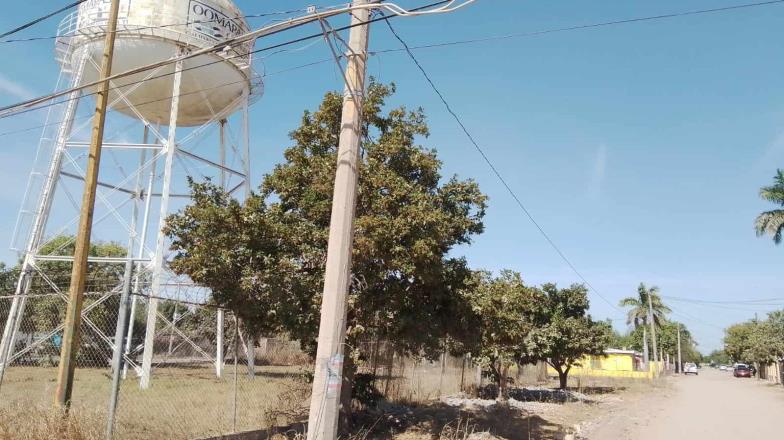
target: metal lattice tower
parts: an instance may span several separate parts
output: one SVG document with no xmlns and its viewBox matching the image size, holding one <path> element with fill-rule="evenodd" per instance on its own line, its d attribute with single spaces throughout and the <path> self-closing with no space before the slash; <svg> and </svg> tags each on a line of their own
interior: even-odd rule
<svg viewBox="0 0 784 440">
<path fill-rule="evenodd" d="M 168 298 L 204 302 L 210 292 L 168 271 L 168 243 L 161 231 L 166 216 L 185 205 L 190 198 L 186 179 L 213 180 L 234 196 L 248 196 L 250 188 L 248 106 L 261 96 L 263 86 L 260 77 L 254 72 L 250 55 L 253 41 L 133 75 L 111 83 L 110 104 L 94 221 L 93 241 L 127 243 L 126 257 L 89 257 L 90 265 L 118 265 L 133 260 L 133 277 L 123 277 L 112 290 L 97 293 L 97 304 L 120 292 L 125 281 L 133 283 L 132 318 L 137 312 L 137 302 L 144 301 L 147 309 L 144 343 L 134 345 L 133 322 L 131 318 L 125 343 L 125 364 L 136 371 L 142 388 L 150 386 L 156 332 L 162 331 L 157 323 L 176 331 L 178 316 L 170 320 L 158 312 L 158 300 Z M 45 262 L 71 262 L 74 258 L 63 250 L 68 243 L 52 250 L 52 239 L 74 235 L 84 171 L 92 90 L 74 92 L 50 107 L 14 233 L 12 247 L 20 254 L 21 270 L 0 343 L 0 382 L 5 369 L 23 354 L 59 334 L 62 326 L 23 344 L 18 337 L 28 298 L 35 294 L 32 279 L 44 284 L 67 306 L 67 293 L 47 271 Z M 240 11 L 228 0 L 122 0 L 113 70 L 118 73 L 217 44 L 224 40 L 249 31 Z M 94 80 L 98 75 L 109 1 L 93 0 L 82 4 L 78 11 L 65 18 L 60 26 L 55 52 L 61 67 L 57 90 L 65 90 Z M 82 315 L 83 323 L 111 348 L 116 343 L 88 318 L 89 305 Z M 206 360 L 215 362 L 217 375 L 221 375 L 222 355 L 220 344 L 213 355 L 199 349 Z M 223 313 L 218 314 L 218 332 L 222 332 Z"/>
</svg>

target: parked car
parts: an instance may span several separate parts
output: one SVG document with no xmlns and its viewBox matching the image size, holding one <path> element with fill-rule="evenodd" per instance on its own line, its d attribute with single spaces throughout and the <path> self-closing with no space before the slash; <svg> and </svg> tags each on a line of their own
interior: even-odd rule
<svg viewBox="0 0 784 440">
<path fill-rule="evenodd" d="M 719 367 L 720 371 L 727 371 L 728 367 L 726 365 L 722 365 Z"/>
<path fill-rule="evenodd" d="M 684 366 L 684 374 L 686 375 L 691 374 L 698 375 L 698 369 L 696 364 L 694 363 L 686 363 Z"/>
<path fill-rule="evenodd" d="M 737 377 L 742 377 L 751 378 L 752 376 L 751 370 L 747 365 L 743 364 L 737 364 L 734 369 L 733 372 L 734 377 L 739 378 Z"/>
</svg>

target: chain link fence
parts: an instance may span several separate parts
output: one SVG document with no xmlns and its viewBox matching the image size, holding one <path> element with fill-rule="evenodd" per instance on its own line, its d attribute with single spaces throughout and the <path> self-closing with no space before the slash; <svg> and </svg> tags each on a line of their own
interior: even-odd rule
<svg viewBox="0 0 784 440">
<path fill-rule="evenodd" d="M 131 310 L 126 339 L 122 341 L 124 353 L 113 437 L 127 439 L 168 438 L 202 438 L 259 429 L 272 424 L 288 423 L 286 407 L 303 407 L 309 390 L 304 378 L 309 359 L 287 342 L 265 341 L 263 345 L 247 337 L 231 313 L 211 305 L 178 296 L 185 288 L 168 286 L 166 298 L 149 298 L 148 283 L 141 277 L 131 298 Z M 31 276 L 29 293 L 16 296 L 8 285 L 0 295 L 0 322 L 6 323 L 13 310 L 19 310 L 17 322 L 8 324 L 16 334 L 6 362 L 0 365 L 0 431 L 14 438 L 57 418 L 51 417 L 57 375 L 68 289 L 67 280 L 47 279 L 38 271 Z M 111 392 L 112 359 L 122 284 L 114 277 L 91 274 L 84 303 L 71 412 L 81 419 L 80 433 L 88 438 L 104 438 Z M 158 301 L 149 372 L 149 386 L 143 387 L 146 330 L 150 299 Z M 279 365 L 269 365 L 272 359 Z"/>
<path fill-rule="evenodd" d="M 302 421 L 306 414 L 310 392 L 308 378 L 312 372 L 312 362 L 295 341 L 269 338 L 250 339 L 231 313 L 204 302 L 208 295 L 176 280 L 166 280 L 165 297 L 150 298 L 149 274 L 142 273 L 134 280 L 126 338 L 121 342 L 124 352 L 113 436 L 124 439 L 170 438 L 175 439 L 208 438 L 238 432 L 258 430 Z M 63 421 L 52 415 L 64 317 L 67 304 L 68 279 L 50 279 L 38 272 L 31 276 L 29 293 L 15 296 L 10 285 L 0 295 L 0 322 L 6 323 L 13 309 L 21 310 L 12 348 L 0 374 L 0 432 L 12 434 Z M 111 392 L 113 353 L 122 285 L 122 270 L 120 266 L 91 273 L 85 298 L 71 409 L 82 439 L 104 438 Z M 384 340 L 362 344 L 363 359 L 357 364 L 356 389 L 372 392 L 377 398 L 398 403 L 423 403 L 462 393 L 472 393 L 488 383 L 472 358 L 444 353 L 432 360 L 398 355 Z M 145 386 L 145 337 L 149 326 L 148 317 L 151 301 L 157 302 L 154 337 L 149 355 L 149 384 Z M 517 369 L 517 384 L 536 383 L 536 367 Z M 62 438 L 61 430 L 50 435 Z"/>
</svg>

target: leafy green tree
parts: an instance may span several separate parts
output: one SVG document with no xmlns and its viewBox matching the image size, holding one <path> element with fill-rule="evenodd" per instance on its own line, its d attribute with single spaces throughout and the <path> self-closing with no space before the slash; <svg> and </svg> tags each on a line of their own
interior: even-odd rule
<svg viewBox="0 0 784 440">
<path fill-rule="evenodd" d="M 658 348 L 674 357 L 677 356 L 678 346 L 678 332 L 680 326 L 681 338 L 681 358 L 683 362 L 699 362 L 702 356 L 697 348 L 697 343 L 693 338 L 689 330 L 684 324 L 672 321 L 665 321 L 657 331 Z M 643 349 L 643 328 L 633 329 L 628 335 L 632 342 L 629 346 L 638 351 Z"/>
<path fill-rule="evenodd" d="M 776 358 L 779 359 L 784 358 L 784 310 L 777 310 L 779 311 L 770 312 L 765 322 L 767 329 L 767 333 L 770 337 L 769 343 L 771 346 L 771 350 Z"/>
<path fill-rule="evenodd" d="M 66 295 L 70 286 L 72 263 L 60 261 L 40 261 L 39 265 L 42 273 L 46 275 L 46 279 L 33 273 L 30 295 L 41 295 L 27 302 L 25 313 L 33 327 L 27 330 L 40 331 L 48 331 L 53 329 L 64 321 L 66 305 L 63 299 L 53 294 L 57 292 L 56 288 Z M 124 271 L 124 263 L 89 263 L 87 268 L 85 307 L 99 299 L 102 293 L 109 293 L 121 284 Z M 88 316 L 105 334 L 112 335 L 115 330 L 118 299 L 116 295 L 90 310 Z M 72 255 L 75 250 L 73 236 L 63 235 L 52 238 L 39 251 L 41 255 Z M 127 248 L 117 243 L 111 242 L 95 242 L 90 245 L 89 255 L 101 257 L 125 257 Z M 89 343 L 91 331 L 84 331 L 85 343 Z"/>
<path fill-rule="evenodd" d="M 536 359 L 546 361 L 558 372 L 560 388 L 565 389 L 567 385 L 568 375 L 572 367 L 579 365 L 585 355 L 602 356 L 612 340 L 612 328 L 605 322 L 593 321 L 587 313 L 589 305 L 586 286 L 576 284 L 564 289 L 558 289 L 555 284 L 546 284 L 541 287 L 542 297 L 539 303 L 539 321 L 523 341 L 524 359 Z"/>
<path fill-rule="evenodd" d="M 370 339 L 388 340 L 396 352 L 435 357 L 447 340 L 461 341 L 472 335 L 464 319 L 472 315 L 461 293 L 473 276 L 464 259 L 450 255 L 456 246 L 470 244 L 473 236 L 482 232 L 486 199 L 474 181 L 442 177 L 436 151 L 419 146 L 416 142 L 429 134 L 423 111 L 399 107 L 384 113 L 385 102 L 394 92 L 394 87 L 371 82 L 363 106 L 364 128 L 359 165 L 359 182 L 351 279 L 347 315 L 347 356 L 344 368 L 349 390 L 353 373 L 352 362 L 363 358 L 358 341 Z M 168 219 L 166 232 L 173 239 L 172 248 L 177 254 L 171 267 L 212 289 L 216 304 L 231 308 L 249 325 L 261 331 L 283 331 L 300 341 L 304 348 L 313 353 L 316 341 L 341 118 L 342 93 L 328 93 L 316 112 L 305 111 L 300 126 L 290 134 L 294 144 L 284 152 L 285 161 L 264 177 L 259 194 L 252 194 L 244 204 L 237 203 L 209 182 L 193 185 L 194 203 Z"/>
<path fill-rule="evenodd" d="M 523 354 L 521 343 L 537 323 L 538 307 L 541 296 L 537 289 L 525 286 L 519 273 L 505 269 L 495 278 L 488 272 L 476 272 L 474 285 L 466 292 L 473 312 L 480 320 L 474 328 L 480 334 L 477 346 L 473 349 L 474 356 L 489 373 L 499 390 L 498 399 L 505 400 L 507 396 L 507 381 L 509 368 L 522 360 Z"/>
<path fill-rule="evenodd" d="M 713 350 L 707 357 L 708 361 L 714 364 L 719 365 L 727 365 L 732 363 L 730 356 L 723 350 Z"/>
<path fill-rule="evenodd" d="M 725 329 L 724 345 L 726 353 L 735 361 L 759 365 L 764 365 L 776 360 L 779 353 L 779 347 L 777 343 L 778 335 L 774 334 L 776 326 L 769 322 L 765 322 L 754 319 L 746 322 L 733 325 Z"/>
<path fill-rule="evenodd" d="M 736 362 L 746 362 L 748 353 L 751 348 L 751 336 L 755 323 L 750 321 L 732 325 L 725 329 L 725 335 L 723 340 L 724 344 L 724 350 L 731 359 Z"/>
<path fill-rule="evenodd" d="M 770 235 L 776 244 L 780 244 L 782 240 L 782 231 L 784 231 L 784 209 L 774 209 L 774 210 L 763 212 L 757 216 L 755 223 L 755 228 L 757 236 Z M 777 169 L 773 185 L 764 187 L 760 189 L 760 197 L 765 200 L 779 206 L 784 207 L 784 171 Z"/>
<path fill-rule="evenodd" d="M 64 322 L 66 303 L 60 294 L 67 295 L 69 290 L 72 262 L 42 260 L 37 262 L 40 272 L 32 271 L 29 295 L 25 305 L 20 332 L 30 335 L 34 333 L 48 333 Z M 111 292 L 122 283 L 124 263 L 88 263 L 84 307 L 92 307 L 87 315 L 99 330 L 108 335 L 113 335 L 115 330 L 118 304 L 118 295 L 102 298 L 103 294 Z M 110 357 L 108 346 L 96 335 L 92 327 L 85 326 L 82 334 L 80 351 L 78 360 L 80 364 Z M 61 235 L 52 237 L 38 252 L 42 255 L 72 256 L 74 251 L 73 236 Z M 21 263 L 10 269 L 6 269 L 4 265 L 0 265 L 0 295 L 14 295 L 21 268 Z M 125 257 L 126 247 L 112 242 L 96 242 L 91 244 L 89 252 L 90 256 L 115 257 Z M 7 317 L 10 301 L 5 304 L 0 303 L 0 321 L 4 322 Z M 50 354 L 55 354 L 58 348 L 50 342 L 43 344 L 43 350 L 48 350 Z M 102 303 L 93 306 L 100 298 Z"/>
</svg>

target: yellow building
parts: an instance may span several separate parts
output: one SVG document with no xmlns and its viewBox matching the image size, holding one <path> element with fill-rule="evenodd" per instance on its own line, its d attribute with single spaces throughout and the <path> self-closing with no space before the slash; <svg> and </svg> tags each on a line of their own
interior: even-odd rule
<svg viewBox="0 0 784 440">
<path fill-rule="evenodd" d="M 647 369 L 640 353 L 630 350 L 607 349 L 604 356 L 586 356 L 576 365 L 572 367 L 569 373 L 570 376 L 603 377 L 631 378 L 640 379 L 649 379 L 659 375 L 663 369 L 663 362 L 656 362 L 650 361 Z M 548 374 L 557 376 L 557 372 L 553 368 L 548 366 Z"/>
</svg>

